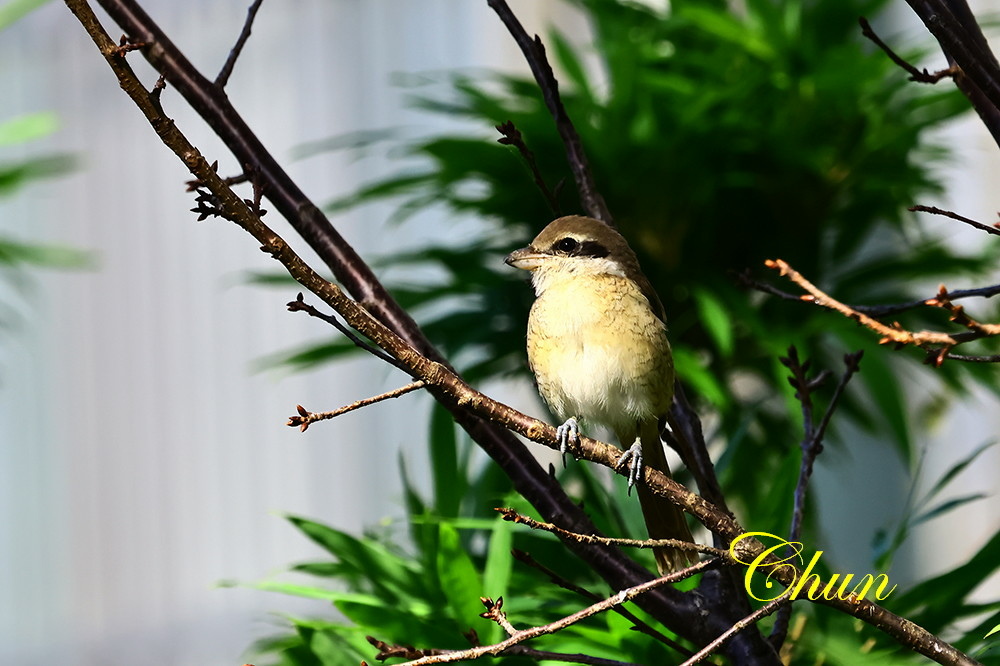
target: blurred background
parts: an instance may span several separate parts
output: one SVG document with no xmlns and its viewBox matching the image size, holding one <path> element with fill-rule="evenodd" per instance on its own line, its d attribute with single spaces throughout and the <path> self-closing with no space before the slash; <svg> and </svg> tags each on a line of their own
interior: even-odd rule
<svg viewBox="0 0 1000 666">
<path fill-rule="evenodd" d="M 316 517 L 350 533 L 405 518 L 400 481 L 375 469 L 394 469 L 402 455 L 417 486 L 429 484 L 424 442 L 430 401 L 416 394 L 314 426 L 305 435 L 282 425 L 298 403 L 319 412 L 401 385 L 407 379 L 368 358 L 354 356 L 316 367 L 279 361 L 330 339 L 333 333 L 318 321 L 284 311 L 298 290 L 292 285 L 262 286 L 250 278 L 276 269 L 246 234 L 221 219 L 195 223 L 185 168 L 161 144 L 117 84 L 87 35 L 62 3 L 51 1 L 0 31 L 0 123 L 30 116 L 24 141 L 0 142 L 0 164 L 32 164 L 30 179 L 0 188 L 0 231 L 6 239 L 51 246 L 38 263 L 7 266 L 0 292 L 0 664 L 237 664 L 253 641 L 276 630 L 278 613 L 322 614 L 319 603 L 221 583 L 258 581 L 318 552 L 280 517 L 288 513 Z M 404 224 L 390 222 L 399 203 L 369 195 L 360 207 L 343 204 L 360 187 L 398 173 L 401 160 L 433 161 L 400 147 L 409 139 L 451 133 L 493 138 L 489 123 L 413 107 L 413 94 L 448 100 L 451 70 L 524 73 L 523 58 L 485 1 L 267 0 L 227 89 L 238 110 L 305 191 L 319 203 L 341 201 L 334 224 L 363 257 L 384 256 L 426 246 L 434 238 L 453 246 L 489 236 L 494 252 L 480 258 L 499 269 L 504 247 L 515 248 L 544 224 L 544 214 L 520 220 L 519 232 L 503 236 L 477 214 L 447 201 L 421 209 Z M 871 542 L 917 494 L 997 432 L 996 373 L 988 368 L 975 381 L 956 375 L 969 391 L 957 399 L 936 401 L 941 412 L 906 438 L 905 448 L 868 445 L 881 436 L 864 425 L 845 424 L 815 474 L 818 523 L 844 571 L 871 570 Z M 900 581 L 946 570 L 969 557 L 998 528 L 996 490 L 1000 458 L 991 448 L 942 491 L 941 498 L 988 494 L 920 527 L 900 554 Z M 935 162 L 933 175 L 944 187 L 919 199 L 991 223 L 1000 207 L 1000 152 L 972 113 L 934 124 L 931 141 L 950 146 L 952 157 Z M 204 74 L 215 76 L 242 25 L 248 3 L 231 0 L 149 0 L 142 4 Z M 530 32 L 545 33 L 553 23 L 576 44 L 589 44 L 592 31 L 579 6 L 525 1 L 509 3 Z M 169 87 L 162 103 L 181 129 L 227 176 L 239 172 L 218 141 Z M 527 382 L 481 368 L 474 353 L 467 364 L 496 396 L 532 413 L 544 413 Z M 901 1 L 878 17 L 882 34 L 921 42 L 932 70 L 944 62 Z M 959 253 L 981 253 L 988 237 L 949 221 L 907 221 Z M 902 405 L 911 411 L 932 409 L 924 399 L 942 385 L 913 363 Z M 418 264 L 389 270 L 389 284 L 417 284 L 440 276 L 442 268 Z M 151 86 L 156 77 L 137 53 L 128 60 Z M 693 329 L 689 365 L 715 368 L 699 354 Z M 978 281 L 948 282 L 950 288 L 994 283 L 987 266 Z M 358 132 L 389 129 L 393 132 L 370 146 Z M 709 422 L 726 424 L 725 405 L 711 404 Z M 281 234 L 310 256 L 280 220 L 268 218 Z M 340 143 L 366 149 L 334 150 L 322 141 L 348 134 Z M 937 287 L 930 275 L 915 280 L 918 294 Z M 536 197 L 526 179 L 509 195 Z M 996 2 L 971 2 L 978 14 L 997 10 Z M 919 461 L 925 473 L 915 487 L 910 473 Z"/>
</svg>

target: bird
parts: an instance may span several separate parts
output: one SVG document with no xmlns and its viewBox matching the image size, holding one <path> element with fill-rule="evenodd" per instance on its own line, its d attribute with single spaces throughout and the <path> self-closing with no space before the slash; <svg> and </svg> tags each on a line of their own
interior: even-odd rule
<svg viewBox="0 0 1000 666">
<path fill-rule="evenodd" d="M 557 431 L 563 454 L 579 438 L 580 424 L 605 427 L 614 433 L 624 453 L 617 466 L 630 462 L 629 489 L 642 475 L 643 464 L 670 475 L 659 429 L 670 407 L 673 394 L 674 371 L 663 306 L 640 267 L 636 254 L 618 231 L 603 221 L 573 214 L 551 221 L 528 246 L 511 252 L 504 260 L 507 265 L 530 272 L 535 295 L 527 326 L 527 357 L 540 394 L 556 417 L 564 421 Z M 653 493 L 640 481 L 637 492 L 649 536 L 653 539 L 693 540 L 682 511 L 676 505 Z M 694 552 L 672 548 L 654 548 L 657 570 L 663 575 L 697 562 Z"/>
</svg>

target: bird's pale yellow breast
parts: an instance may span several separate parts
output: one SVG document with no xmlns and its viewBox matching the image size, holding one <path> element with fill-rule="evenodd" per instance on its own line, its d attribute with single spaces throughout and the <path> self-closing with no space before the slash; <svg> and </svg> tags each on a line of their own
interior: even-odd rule
<svg viewBox="0 0 1000 666">
<path fill-rule="evenodd" d="M 672 394 L 673 368 L 664 323 L 655 316 L 646 298 L 634 281 L 610 273 L 592 274 L 545 275 L 546 283 L 531 309 L 528 331 L 528 357 L 542 396 L 559 417 L 582 416 L 592 422 L 618 430 L 632 428 L 636 422 L 659 416 L 667 412 Z"/>
</svg>

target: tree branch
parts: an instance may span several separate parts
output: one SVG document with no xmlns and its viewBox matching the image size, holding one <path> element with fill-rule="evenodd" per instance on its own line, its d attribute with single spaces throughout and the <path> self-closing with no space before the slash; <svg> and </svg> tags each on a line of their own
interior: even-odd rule
<svg viewBox="0 0 1000 666">
<path fill-rule="evenodd" d="M 572 173 L 577 186 L 582 206 L 589 216 L 613 226 L 613 219 L 602 196 L 597 190 L 581 140 L 565 109 L 558 91 L 558 84 L 551 67 L 546 58 L 544 46 L 537 35 L 532 39 L 504 0 L 487 0 L 488 5 L 496 12 L 520 48 L 542 93 L 546 105 L 555 121 L 557 130 L 564 144 Z"/>
<path fill-rule="evenodd" d="M 239 56 L 251 33 L 252 24 L 261 5 L 263 0 L 255 0 L 252 5 L 248 8 L 246 19 L 240 34 L 215 80 L 214 85 L 221 89 L 225 87 L 232 73 L 235 63 Z"/>
<path fill-rule="evenodd" d="M 962 72 L 953 77 L 957 86 L 969 100 L 996 142 L 1000 145 L 1000 68 L 975 18 L 964 0 L 906 0 L 937 40 L 949 63 L 958 65 Z"/>
<path fill-rule="evenodd" d="M 827 427 L 848 382 L 858 371 L 863 351 L 844 355 L 845 370 L 818 425 L 813 422 L 812 392 L 826 379 L 828 373 L 824 372 L 809 380 L 807 374 L 809 362 L 799 363 L 797 350 L 791 346 L 787 357 L 780 361 L 792 371 L 792 377 L 788 380 L 796 390 L 796 398 L 801 402 L 803 414 L 804 436 L 800 444 L 802 455 L 799 474 L 794 492 L 793 512 L 788 541 L 799 542 L 804 516 L 807 487 L 814 469 L 815 461 L 823 449 L 822 443 Z M 791 614 L 791 605 L 785 605 L 780 608 L 768 639 L 776 649 L 780 650 L 786 638 Z"/>
<path fill-rule="evenodd" d="M 421 379 L 399 388 L 368 398 L 360 400 L 332 411 L 317 413 L 310 412 L 300 405 L 296 406 L 298 414 L 290 417 L 286 425 L 293 427 L 298 426 L 303 433 L 313 422 L 331 419 L 346 413 L 383 401 L 400 397 L 406 394 L 425 387 L 427 385 Z"/>
<path fill-rule="evenodd" d="M 89 33 L 124 90 L 148 120 L 156 133 L 213 195 L 220 210 L 261 244 L 261 249 L 283 264 L 292 277 L 341 315 L 349 325 L 406 366 L 411 375 L 426 382 L 428 389 L 477 440 L 486 439 L 488 444 L 505 441 L 505 437 L 485 425 L 488 420 L 555 449 L 559 446 L 555 428 L 510 408 L 474 390 L 443 363 L 423 353 L 371 312 L 375 305 L 350 299 L 340 287 L 326 280 L 304 262 L 284 240 L 264 224 L 251 205 L 235 193 L 160 108 L 158 101 L 144 88 L 124 58 L 113 54 L 116 48 L 85 0 L 65 0 L 67 5 Z M 705 644 L 718 626 L 732 626 L 727 612 L 699 595 L 661 587 L 663 579 L 650 580 L 629 587 L 642 603 L 658 591 L 659 599 L 644 605 L 695 640 Z M 891 634 L 897 641 L 943 664 L 975 664 L 973 660 L 923 629 L 866 600 L 830 598 L 815 600 L 850 614 Z M 553 522 L 565 524 L 582 533 L 596 532 L 582 513 L 569 500 L 555 482 L 533 471 L 540 468 L 526 452 L 517 460 L 498 460 L 515 484 L 515 488 Z M 732 539 L 744 532 L 741 526 L 729 515 L 654 469 L 646 467 L 643 480 L 651 490 L 685 509 L 713 531 Z M 642 580 L 649 574 L 612 548 L 568 541 L 564 542 L 610 582 L 623 579 Z M 582 436 L 579 449 L 582 458 L 613 468 L 622 452 L 615 447 Z M 748 640 L 728 654 L 741 663 L 777 663 L 773 650 L 760 651 L 760 641 Z M 764 552 L 763 545 L 751 539 L 743 539 L 741 553 L 750 560 Z M 772 570 L 773 577 L 788 586 L 798 571 L 782 565 Z M 362 261 L 360 271 L 345 271 L 352 280 L 371 270 Z M 162 50 L 163 44 L 157 42 L 143 51 Z M 260 171 L 266 194 L 268 177 L 265 170 Z M 364 285 L 363 292 L 372 293 L 373 285 Z M 702 621 L 693 623 L 684 620 L 697 616 Z M 390 298 L 382 307 L 397 306 Z M 388 317 L 390 322 L 398 326 L 399 318 Z M 499 449 L 489 451 L 496 459 Z"/>
<path fill-rule="evenodd" d="M 907 209 L 912 212 L 925 212 L 950 218 L 964 223 L 994 235 L 1000 235 L 1000 228 L 994 225 L 987 225 L 960 215 L 951 211 L 941 209 L 937 207 L 921 205 L 913 205 Z"/>
<path fill-rule="evenodd" d="M 559 631 L 580 621 L 636 598 L 655 588 L 690 577 L 716 564 L 717 560 L 706 560 L 681 570 L 621 591 L 616 594 L 555 622 L 515 632 L 505 640 L 495 644 L 486 646 L 478 646 L 465 650 L 438 654 L 407 662 L 399 666 L 420 666 L 476 659 L 485 656 L 498 656 L 504 654 L 507 649 L 528 640 Z M 492 602 L 486 606 L 491 609 Z"/>
<path fill-rule="evenodd" d="M 897 323 L 889 326 L 833 298 L 815 286 L 783 260 L 766 260 L 766 265 L 797 284 L 806 292 L 800 299 L 833 310 L 881 335 L 880 344 L 896 343 L 897 347 L 909 345 L 918 347 L 928 352 L 925 362 L 939 367 L 949 355 L 950 350 L 957 345 L 982 338 L 1000 336 L 1000 324 L 983 324 L 966 316 L 960 306 L 954 306 L 946 298 L 947 292 L 943 287 L 937 298 L 925 300 L 926 305 L 937 305 L 950 310 L 952 319 L 970 330 L 952 334 L 933 331 L 910 331 L 903 328 Z"/>
</svg>

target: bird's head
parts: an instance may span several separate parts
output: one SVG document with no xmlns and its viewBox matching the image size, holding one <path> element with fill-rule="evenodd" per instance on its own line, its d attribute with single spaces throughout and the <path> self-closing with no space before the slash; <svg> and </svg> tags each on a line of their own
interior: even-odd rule
<svg viewBox="0 0 1000 666">
<path fill-rule="evenodd" d="M 642 279 L 636 256 L 622 235 L 604 222 L 583 216 L 568 216 L 557 219 L 546 226 L 528 246 L 514 251 L 505 258 L 505 263 L 516 268 L 531 271 L 533 284 L 537 295 L 541 295 L 547 286 L 560 280 L 581 278 L 587 276 L 612 275 L 635 280 Z"/>
</svg>

